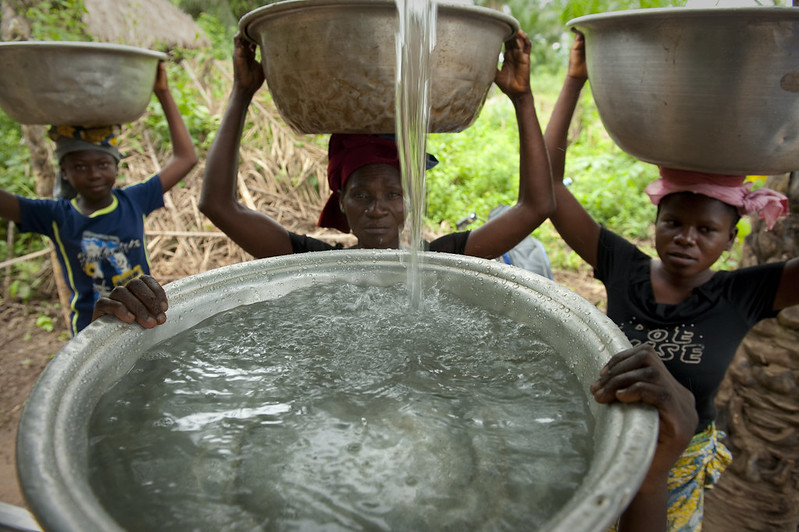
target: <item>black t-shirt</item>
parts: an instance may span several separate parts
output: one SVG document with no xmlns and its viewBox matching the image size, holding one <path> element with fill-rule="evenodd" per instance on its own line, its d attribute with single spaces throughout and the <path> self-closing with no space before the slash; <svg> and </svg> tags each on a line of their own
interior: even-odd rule
<svg viewBox="0 0 799 532">
<path fill-rule="evenodd" d="M 431 251 L 450 253 L 463 255 L 470 231 L 454 233 L 445 235 L 429 243 L 425 242 L 424 246 L 426 250 Z M 298 253 L 344 249 L 341 243 L 334 245 L 329 244 L 323 241 L 304 235 L 300 235 L 289 232 L 289 236 L 291 241 L 293 252 Z"/>
<path fill-rule="evenodd" d="M 707 283 L 696 288 L 688 299 L 676 305 L 659 304 L 655 302 L 650 276 L 651 258 L 619 236 L 603 228 L 600 235 L 595 276 L 604 283 L 608 297 L 607 314 L 620 328 L 634 346 L 643 343 L 652 345 L 674 377 L 694 394 L 699 418 L 698 432 L 705 429 L 715 418 L 714 398 L 740 342 L 751 328 L 760 320 L 776 316 L 778 312 L 771 310 L 785 263 L 772 263 L 731 271 L 717 271 Z"/>
</svg>

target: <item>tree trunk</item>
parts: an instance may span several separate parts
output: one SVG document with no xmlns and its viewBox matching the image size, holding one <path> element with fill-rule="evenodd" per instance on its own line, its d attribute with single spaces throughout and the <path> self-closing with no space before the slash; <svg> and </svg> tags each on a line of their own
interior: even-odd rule
<svg viewBox="0 0 799 532">
<path fill-rule="evenodd" d="M 23 2 L 12 0 L 3 0 L 0 4 L 0 34 L 4 41 L 12 41 L 28 39 L 31 33 L 29 21 L 22 15 L 24 7 Z"/>
<path fill-rule="evenodd" d="M 799 396 L 799 305 L 782 311 L 777 318 L 760 322 L 744 339 L 728 372 L 716 401 L 719 413 L 719 423 L 728 434 L 727 443 L 733 454 L 733 462 L 716 487 L 707 493 L 703 528 L 704 532 L 751 531 L 774 531 L 797 532 L 799 525 Z M 766 232 L 762 221 L 755 222 L 752 232 L 746 240 L 742 266 L 784 260 L 797 256 L 797 237 L 799 233 L 799 173 L 768 178 L 767 185 L 788 195 L 791 208 L 791 216 L 777 223 L 772 231 Z"/>
<path fill-rule="evenodd" d="M 53 154 L 53 148 L 49 140 L 46 136 L 46 126 L 36 125 L 22 125 L 22 133 L 30 155 L 30 162 L 34 178 L 34 185 L 37 196 L 42 197 L 52 197 L 54 184 L 56 176 L 56 169 L 52 162 Z M 30 2 L 10 0 L 3 0 L 0 4 L 0 35 L 4 41 L 26 40 L 30 38 L 31 32 L 30 22 L 24 17 L 24 10 Z M 50 258 L 56 284 L 65 320 L 69 326 L 69 290 L 66 285 L 55 252 L 51 252 Z"/>
<path fill-rule="evenodd" d="M 39 125 L 22 125 L 22 131 L 25 142 L 29 150 L 31 167 L 34 175 L 35 191 L 37 196 L 45 198 L 52 197 L 56 171 L 52 162 L 53 152 L 52 142 L 47 137 L 47 127 Z"/>
<path fill-rule="evenodd" d="M 51 197 L 56 173 L 52 161 L 52 147 L 46 136 L 46 127 L 35 125 L 22 125 L 22 133 L 30 153 L 30 159 L 34 177 L 36 194 L 41 197 Z M 10 0 L 4 0 L 0 5 L 0 35 L 3 41 L 29 40 L 31 36 L 31 29 L 30 22 L 24 17 L 24 12 L 29 2 Z"/>
</svg>

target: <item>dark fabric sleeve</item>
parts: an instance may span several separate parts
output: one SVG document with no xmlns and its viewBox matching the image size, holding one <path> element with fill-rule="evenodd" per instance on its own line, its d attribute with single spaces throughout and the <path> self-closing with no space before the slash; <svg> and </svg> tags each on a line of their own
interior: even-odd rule
<svg viewBox="0 0 799 532">
<path fill-rule="evenodd" d="M 20 213 L 20 223 L 17 224 L 19 232 L 33 232 L 49 236 L 53 236 L 52 225 L 54 220 L 58 221 L 60 219 L 59 215 L 58 202 L 50 199 L 33 199 L 17 196 L 19 201 Z"/>
<path fill-rule="evenodd" d="M 466 231 L 467 232 L 458 232 L 445 235 L 433 241 L 426 247 L 428 251 L 442 252 L 463 255 L 470 232 Z"/>
<path fill-rule="evenodd" d="M 121 189 L 142 211 L 146 215 L 157 209 L 164 207 L 163 188 L 158 173 L 146 181 L 127 186 Z"/>
<path fill-rule="evenodd" d="M 594 271 L 595 278 L 605 283 L 612 280 L 610 278 L 614 269 L 615 264 L 633 264 L 633 259 L 642 254 L 635 246 L 620 236 L 607 229 L 602 227 L 600 233 L 597 252 L 597 266 Z"/>
<path fill-rule="evenodd" d="M 290 232 L 288 232 L 292 247 L 293 253 L 300 253 L 322 251 L 326 251 L 336 249 L 343 249 L 343 245 L 339 243 L 334 246 L 320 240 L 304 235 L 300 235 Z"/>
<path fill-rule="evenodd" d="M 732 277 L 732 281 L 728 284 L 726 298 L 731 301 L 741 300 L 748 303 L 742 307 L 741 312 L 746 312 L 745 319 L 753 325 L 762 319 L 776 317 L 779 312 L 772 309 L 774 301 L 785 264 L 784 262 L 778 262 L 759 265 L 740 269 L 728 273 L 720 271 L 717 275 L 724 273 Z"/>
</svg>

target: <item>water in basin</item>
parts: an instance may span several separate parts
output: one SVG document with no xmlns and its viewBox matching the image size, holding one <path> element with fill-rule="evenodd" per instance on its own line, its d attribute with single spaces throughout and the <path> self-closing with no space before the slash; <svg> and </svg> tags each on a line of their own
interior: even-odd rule
<svg viewBox="0 0 799 532">
<path fill-rule="evenodd" d="M 107 511 L 126 529 L 211 530 L 502 530 L 535 529 L 565 504 L 584 478 L 593 448 L 593 422 L 583 390 L 560 356 L 540 340 L 536 328 L 464 303 L 442 289 L 429 288 L 420 308 L 410 306 L 406 284 L 386 287 L 333 284 L 298 289 L 282 297 L 224 312 L 149 349 L 126 376 L 105 394 L 92 415 L 90 433 L 90 480 Z"/>
</svg>

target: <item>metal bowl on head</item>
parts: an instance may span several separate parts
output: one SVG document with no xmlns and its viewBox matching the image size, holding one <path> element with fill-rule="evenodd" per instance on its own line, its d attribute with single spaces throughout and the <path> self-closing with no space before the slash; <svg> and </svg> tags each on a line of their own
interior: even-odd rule
<svg viewBox="0 0 799 532">
<path fill-rule="evenodd" d="M 397 8 L 394 0 L 289 0 L 256 9 L 241 18 L 239 25 L 242 35 L 260 46 L 266 80 L 278 110 L 289 125 L 300 133 L 393 133 L 395 129 L 395 79 L 396 61 L 395 38 L 398 22 Z M 494 78 L 502 44 L 519 30 L 519 24 L 515 19 L 496 10 L 468 5 L 438 3 L 436 45 L 431 55 L 430 132 L 456 132 L 467 128 L 477 117 Z"/>
<path fill-rule="evenodd" d="M 566 25 L 585 34 L 588 73 L 592 92 L 601 118 L 609 134 L 622 149 L 641 160 L 663 166 L 720 174 L 777 174 L 799 169 L 799 8 L 752 7 L 748 8 L 660 8 L 611 12 L 575 18 Z"/>
<path fill-rule="evenodd" d="M 158 61 L 168 58 L 163 53 L 124 45 L 84 42 L 35 41 L 17 41 L 0 43 L 0 105 L 4 112 L 14 120 L 23 124 L 96 126 L 110 124 L 122 124 L 134 121 L 144 113 L 150 100 L 157 72 Z"/>
</svg>

